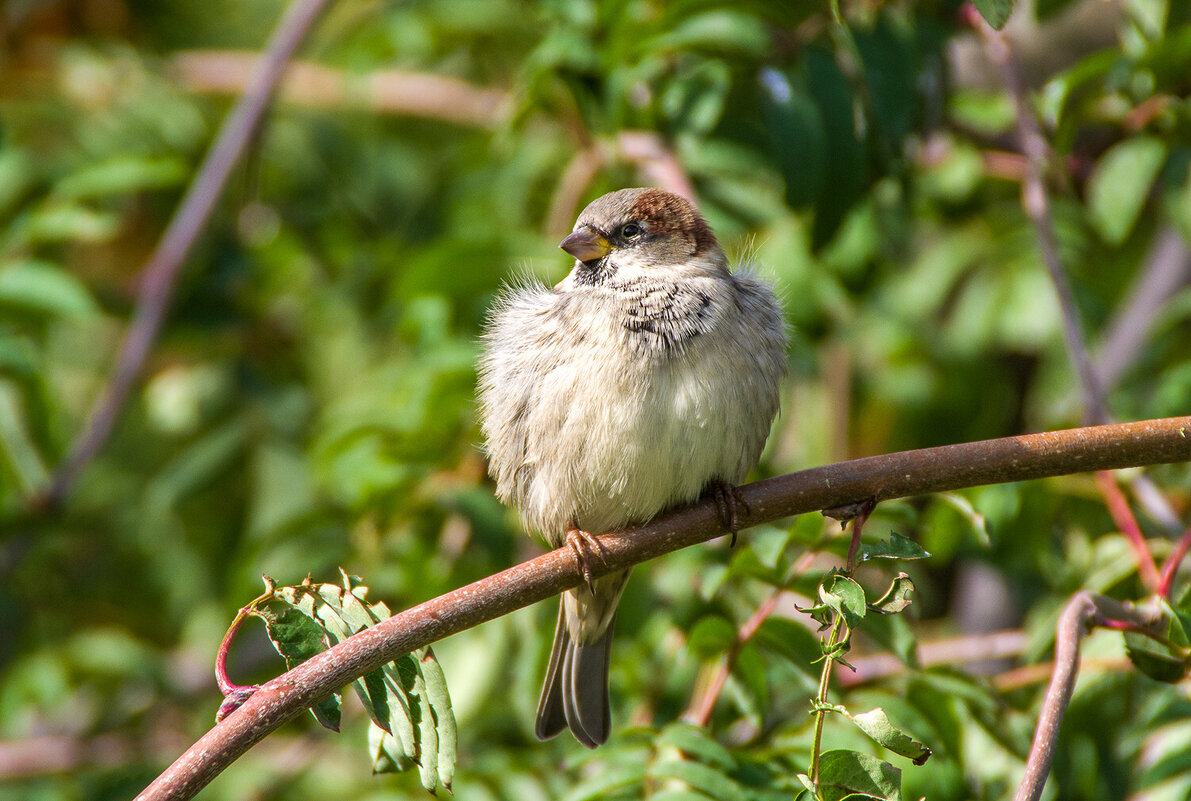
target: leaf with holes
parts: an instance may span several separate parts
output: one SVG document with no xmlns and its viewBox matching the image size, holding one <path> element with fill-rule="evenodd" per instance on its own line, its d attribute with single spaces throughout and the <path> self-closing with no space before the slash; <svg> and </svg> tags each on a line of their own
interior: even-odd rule
<svg viewBox="0 0 1191 801">
<path fill-rule="evenodd" d="M 889 587 L 881 598 L 868 605 L 869 610 L 882 614 L 895 614 L 902 611 L 912 603 L 910 596 L 915 590 L 913 583 L 907 574 L 899 572 L 894 578 Z"/>
</svg>

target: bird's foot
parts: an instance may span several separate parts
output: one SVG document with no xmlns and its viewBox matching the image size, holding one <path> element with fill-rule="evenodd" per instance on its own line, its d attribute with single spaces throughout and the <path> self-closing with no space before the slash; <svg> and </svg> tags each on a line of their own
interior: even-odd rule
<svg viewBox="0 0 1191 801">
<path fill-rule="evenodd" d="M 604 546 L 595 536 L 577 527 L 572 527 L 566 531 L 566 543 L 574 555 L 577 566 L 591 592 L 595 593 L 594 582 L 591 567 L 593 555 L 598 554 L 600 560 L 606 563 Z"/>
<path fill-rule="evenodd" d="M 721 524 L 731 532 L 730 547 L 735 547 L 739 526 L 740 510 L 747 516 L 751 511 L 748 504 L 737 486 L 717 478 L 708 483 L 703 493 L 703 497 L 715 503 Z"/>
</svg>

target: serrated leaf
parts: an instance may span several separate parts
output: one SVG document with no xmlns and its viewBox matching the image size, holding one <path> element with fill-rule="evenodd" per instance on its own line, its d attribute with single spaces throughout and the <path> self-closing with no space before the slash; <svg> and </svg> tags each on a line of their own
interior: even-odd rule
<svg viewBox="0 0 1191 801">
<path fill-rule="evenodd" d="M 417 764 L 422 785 L 432 793 L 439 785 L 449 790 L 453 780 L 457 751 L 457 728 L 443 670 L 429 648 L 407 654 L 352 683 L 353 687 L 373 722 L 368 740 L 375 773 L 401 770 Z M 359 579 L 342 572 L 342 584 L 306 584 L 274 590 L 273 605 L 260 613 L 274 618 L 273 626 L 288 650 L 309 657 L 391 616 L 383 602 L 367 603 L 367 587 L 359 584 Z"/>
<path fill-rule="evenodd" d="M 823 801 L 841 801 L 850 796 L 872 797 L 886 801 L 901 801 L 901 771 L 893 765 L 871 756 L 844 749 L 826 751 L 820 756 L 819 790 Z"/>
<path fill-rule="evenodd" d="M 931 755 L 931 749 L 911 737 L 893 725 L 882 708 L 877 707 L 867 712 L 848 716 L 857 727 L 881 746 L 902 756 L 909 758 L 916 765 L 923 765 Z"/>
<path fill-rule="evenodd" d="M 265 622 L 267 632 L 277 651 L 286 661 L 287 668 L 291 669 L 326 649 L 325 631 L 306 613 L 292 605 L 284 604 L 256 610 L 255 614 Z M 311 706 L 311 714 L 325 727 L 338 732 L 341 716 L 341 694 L 335 693 Z"/>
<path fill-rule="evenodd" d="M 908 574 L 899 572 L 892 581 L 889 587 L 881 598 L 868 605 L 869 609 L 880 614 L 895 614 L 902 611 L 912 603 L 910 595 L 916 590 Z"/>
<path fill-rule="evenodd" d="M 915 542 L 895 532 L 891 532 L 889 540 L 862 544 L 860 551 L 860 562 L 876 558 L 881 558 L 914 560 L 927 558 L 931 555 Z"/>
<path fill-rule="evenodd" d="M 415 763 L 409 758 L 393 736 L 383 730 L 373 722 L 369 728 L 369 746 L 372 763 L 372 770 L 374 774 L 399 772 L 409 769 Z"/>
<path fill-rule="evenodd" d="M 1181 682 L 1188 674 L 1188 655 L 1186 649 L 1176 649 L 1163 644 L 1143 635 L 1125 631 L 1124 636 L 1127 655 L 1134 666 L 1142 673 L 1157 681 L 1171 684 Z"/>
<path fill-rule="evenodd" d="M 1088 208 L 1092 223 L 1103 239 L 1110 244 L 1119 245 L 1128 237 L 1141 213 L 1157 175 L 1166 158 L 1167 147 L 1164 141 L 1156 137 L 1143 135 L 1127 139 L 1109 148 L 1099 160 L 1088 182 L 1087 190 Z"/>
<path fill-rule="evenodd" d="M 725 747 L 711 738 L 705 729 L 683 722 L 676 722 L 665 727 L 659 734 L 655 741 L 658 746 L 672 746 L 685 754 L 702 762 L 730 770 L 736 768 L 736 761 Z"/>
<path fill-rule="evenodd" d="M 1012 14 L 1013 8 L 1013 0 L 972 0 L 975 6 L 983 18 L 996 30 L 1001 30 Z"/>
<path fill-rule="evenodd" d="M 426 689 L 426 704 L 433 717 L 438 741 L 438 755 L 436 766 L 439 783 L 449 791 L 452 785 L 457 758 L 457 726 L 444 672 L 432 649 L 428 647 L 420 652 L 419 659 Z"/>
<path fill-rule="evenodd" d="M 433 793 L 438 783 L 439 738 L 435 720 L 425 700 L 427 696 L 424 676 L 419 668 L 416 673 L 412 691 L 410 709 L 414 719 L 418 736 L 419 753 L 418 757 L 420 778 L 425 789 Z M 415 668 L 419 666 L 415 660 Z"/>
<path fill-rule="evenodd" d="M 855 627 L 864 617 L 867 610 L 867 606 L 863 588 L 853 580 L 845 576 L 836 574 L 832 576 L 819 587 L 819 597 L 828 607 L 843 616 L 849 627 Z"/>
</svg>

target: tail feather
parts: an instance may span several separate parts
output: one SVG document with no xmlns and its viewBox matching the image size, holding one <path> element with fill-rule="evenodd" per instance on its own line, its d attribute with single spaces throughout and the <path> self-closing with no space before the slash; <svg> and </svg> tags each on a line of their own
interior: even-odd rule
<svg viewBox="0 0 1191 801">
<path fill-rule="evenodd" d="M 594 748 L 606 742 L 610 732 L 610 709 L 608 687 L 612 625 L 608 626 L 596 642 L 585 645 L 574 644 L 565 624 L 565 614 L 561 611 L 536 718 L 535 733 L 540 740 L 549 739 L 568 727 L 580 743 L 589 748 Z"/>
<path fill-rule="evenodd" d="M 562 691 L 563 686 L 562 675 L 565 653 L 569 650 L 570 638 L 565 622 L 565 614 L 561 606 L 550 658 L 536 715 L 535 734 L 539 740 L 548 740 L 567 728 Z"/>
</svg>

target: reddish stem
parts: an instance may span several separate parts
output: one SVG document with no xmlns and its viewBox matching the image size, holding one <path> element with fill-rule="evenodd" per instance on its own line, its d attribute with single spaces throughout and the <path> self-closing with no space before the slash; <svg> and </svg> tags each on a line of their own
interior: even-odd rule
<svg viewBox="0 0 1191 801">
<path fill-rule="evenodd" d="M 778 587 L 758 608 L 738 630 L 736 639 L 705 691 L 701 696 L 693 701 L 684 718 L 689 722 L 700 727 L 706 727 L 709 723 L 712 712 L 743 646 L 753 636 L 767 617 L 774 611 L 784 590 Z"/>
<path fill-rule="evenodd" d="M 708 724 L 716 703 L 723 689 L 742 648 L 756 633 L 764 622 L 775 610 L 786 588 L 778 587 L 738 629 L 735 641 L 703 693 L 694 697 L 683 717 L 692 724 L 705 728 Z M 792 570 L 792 575 L 797 576 L 802 574 L 810 567 L 815 555 L 811 550 L 802 554 Z"/>
<path fill-rule="evenodd" d="M 1133 551 L 1141 579 L 1148 590 L 1158 592 L 1162 584 L 1156 564 L 1138 524 L 1124 495 L 1110 471 L 1096 471 L 1095 478 L 1097 485 L 1104 497 L 1106 505 L 1115 523 L 1125 536 Z"/>
<path fill-rule="evenodd" d="M 1164 563 L 1158 587 L 1158 592 L 1163 598 L 1170 599 L 1173 581 L 1182 560 L 1191 546 L 1191 526 L 1182 535 L 1174 550 Z"/>
</svg>

